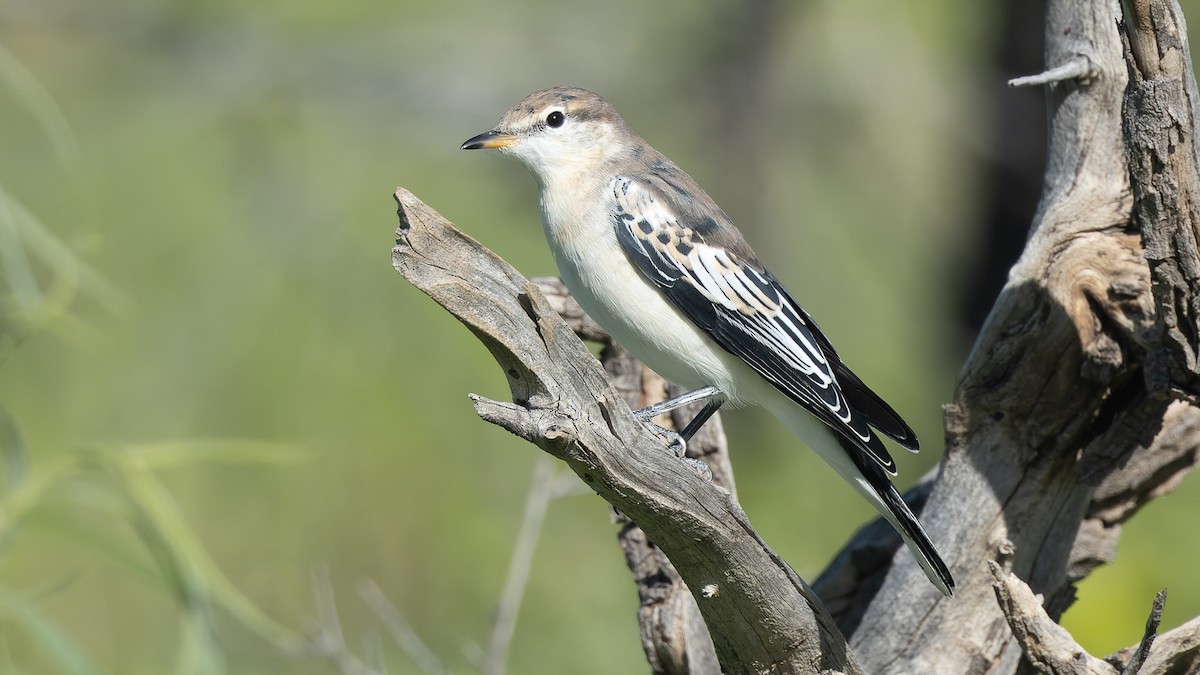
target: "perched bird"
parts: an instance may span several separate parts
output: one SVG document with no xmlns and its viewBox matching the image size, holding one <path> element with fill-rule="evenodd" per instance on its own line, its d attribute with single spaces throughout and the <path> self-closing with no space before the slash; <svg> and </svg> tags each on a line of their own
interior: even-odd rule
<svg viewBox="0 0 1200 675">
<path fill-rule="evenodd" d="M 932 583 L 949 597 L 955 582 L 926 533 L 889 480 L 896 466 L 876 431 L 914 452 L 920 447 L 912 428 L 845 365 L 813 320 L 764 267 L 729 218 L 690 176 L 634 132 L 605 99 L 585 89 L 557 87 L 533 93 L 506 112 L 495 128 L 465 141 L 462 149 L 496 149 L 516 157 L 530 169 L 539 184 L 543 229 L 562 279 L 582 307 L 621 344 L 663 377 L 711 396 L 703 412 L 682 434 L 686 439 L 725 401 L 760 405 L 770 410 L 882 514 L 903 538 Z"/>
</svg>

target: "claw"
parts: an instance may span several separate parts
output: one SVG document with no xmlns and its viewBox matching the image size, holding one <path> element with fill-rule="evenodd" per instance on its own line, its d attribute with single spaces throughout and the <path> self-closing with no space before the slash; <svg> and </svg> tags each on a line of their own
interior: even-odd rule
<svg viewBox="0 0 1200 675">
<path fill-rule="evenodd" d="M 653 433 L 664 441 L 666 445 L 676 457 L 686 463 L 699 476 L 707 482 L 711 482 L 713 477 L 712 469 L 700 459 L 686 456 L 687 441 L 683 435 L 649 421 L 644 421 L 645 426 Z"/>
<path fill-rule="evenodd" d="M 680 434 L 676 432 L 649 421 L 644 421 L 645 426 L 654 434 L 664 441 L 665 445 L 674 453 L 677 458 L 683 458 L 686 453 L 687 442 Z"/>
<path fill-rule="evenodd" d="M 672 450 L 676 457 L 682 459 L 686 459 L 687 442 L 683 437 L 675 433 L 673 437 L 668 444 L 668 448 Z"/>
</svg>

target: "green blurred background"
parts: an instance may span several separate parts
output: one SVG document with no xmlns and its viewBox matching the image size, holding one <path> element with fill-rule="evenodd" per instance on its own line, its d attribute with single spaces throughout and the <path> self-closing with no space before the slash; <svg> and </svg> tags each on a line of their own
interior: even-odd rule
<svg viewBox="0 0 1200 675">
<path fill-rule="evenodd" d="M 417 672 L 357 590 L 371 578 L 449 669 L 471 672 L 502 586 L 537 451 L 475 418 L 465 394 L 506 395 L 500 371 L 469 333 L 391 271 L 395 185 L 404 185 L 530 276 L 554 273 L 540 233 L 533 180 L 511 159 L 457 150 L 528 92 L 558 83 L 586 86 L 608 97 L 640 133 L 692 173 L 741 225 L 769 267 L 802 298 L 850 363 L 913 423 L 929 451 L 902 461 L 900 484 L 908 485 L 938 461 L 941 412 L 987 300 L 964 292 L 981 269 L 1005 269 L 1010 261 L 987 232 L 991 178 L 1042 125 L 1013 128 L 1004 110 L 1016 100 L 1040 106 L 1040 93 L 1007 91 L 1004 53 L 1041 40 L 1038 16 L 1019 24 L 1004 3 L 858 2 L 390 2 L 86 0 L 10 0 L 0 3 L 0 264 L 6 282 L 0 328 L 0 435 L 5 445 L 0 560 L 0 673 L 337 672 L 329 659 L 279 648 L 315 626 L 314 574 L 328 578 L 350 650 L 394 673 Z M 536 552 L 509 663 L 513 673 L 644 673 L 634 616 L 636 601 L 604 502 L 586 494 L 554 501 Z M 814 577 L 870 510 L 764 412 L 746 409 L 726 415 L 743 504 L 764 537 L 804 576 Z M 1065 622 L 1093 653 L 1106 653 L 1138 639 L 1154 590 L 1171 585 L 1165 626 L 1200 613 L 1200 590 L 1194 585 L 1200 493 L 1194 481 L 1150 506 L 1127 528 L 1118 562 L 1087 579 Z M 1020 243 L 1033 208 L 1029 204 L 1003 239 Z"/>
</svg>

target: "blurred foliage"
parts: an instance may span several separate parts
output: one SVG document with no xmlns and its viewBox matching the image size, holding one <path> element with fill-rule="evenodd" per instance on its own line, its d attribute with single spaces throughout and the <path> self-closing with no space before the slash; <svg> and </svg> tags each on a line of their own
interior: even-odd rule
<svg viewBox="0 0 1200 675">
<path fill-rule="evenodd" d="M 951 314 L 953 259 L 972 254 L 978 165 L 992 143 L 989 100 L 1006 92 L 989 61 L 997 30 L 994 4 L 779 2 L 768 34 L 729 41 L 729 30 L 759 30 L 733 1 L 642 3 L 303 2 L 10 0 L 0 4 L 0 360 L 4 486 L 0 526 L 0 669 L 18 673 L 331 672 L 329 662 L 278 647 L 300 636 L 319 611 L 310 570 L 325 568 L 333 596 L 354 599 L 363 579 L 372 579 L 449 669 L 468 672 L 503 583 L 536 450 L 476 420 L 464 394 L 505 395 L 504 379 L 468 332 L 395 276 L 387 257 L 396 224 L 390 190 L 402 183 L 530 276 L 554 272 L 541 238 L 533 181 L 505 158 L 457 152 L 460 141 L 487 128 L 520 96 L 553 83 L 586 86 L 607 95 L 639 132 L 696 176 L 743 227 L 769 266 L 799 295 L 855 368 L 911 420 L 930 450 L 900 467 L 907 483 L 937 462 L 941 409 L 969 343 Z M 638 673 L 645 668 L 634 623 L 635 601 L 603 502 L 584 497 L 556 502 L 546 520 L 511 653 L 511 673 Z M 850 490 L 829 487 L 827 469 L 764 413 L 749 409 L 728 414 L 743 504 L 763 534 L 804 576 L 818 571 L 869 511 Z M 1200 589 L 1188 584 L 1200 549 L 1192 534 L 1200 496 L 1193 480 L 1131 523 L 1118 563 L 1085 582 L 1068 625 L 1096 653 L 1134 642 L 1155 589 L 1171 584 L 1165 626 L 1200 613 Z M 345 601 L 338 615 L 348 641 L 380 632 L 380 619 L 366 603 Z M 757 87 L 731 98 L 739 73 L 720 75 L 717 65 L 752 43 Z M 417 672 L 396 646 L 384 639 L 371 648 L 391 672 Z M 255 443 L 186 442 L 198 438 L 260 439 Z M 736 125 L 735 152 L 719 139 Z"/>
</svg>

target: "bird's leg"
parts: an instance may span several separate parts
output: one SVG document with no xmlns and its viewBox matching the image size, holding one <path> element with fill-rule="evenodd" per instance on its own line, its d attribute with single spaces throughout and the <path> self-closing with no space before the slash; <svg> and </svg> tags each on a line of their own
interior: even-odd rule
<svg viewBox="0 0 1200 675">
<path fill-rule="evenodd" d="M 672 398 L 635 411 L 635 415 L 649 426 L 653 432 L 666 440 L 668 445 L 678 457 L 684 458 L 686 453 L 686 443 L 723 404 L 723 392 L 715 386 L 708 386 L 687 392 Z M 681 433 L 671 431 L 649 421 L 654 417 L 686 405 L 705 399 L 709 399 L 704 407 L 685 427 Z"/>
<path fill-rule="evenodd" d="M 709 400 L 699 412 L 684 428 L 680 434 L 684 441 L 690 441 L 694 435 L 718 410 L 725 402 L 723 398 L 714 398 Z"/>
<path fill-rule="evenodd" d="M 715 386 L 708 386 L 687 392 L 675 397 L 646 407 L 635 411 L 634 414 L 643 421 L 647 421 L 658 415 L 671 411 L 694 402 L 721 396 L 723 392 Z"/>
</svg>

